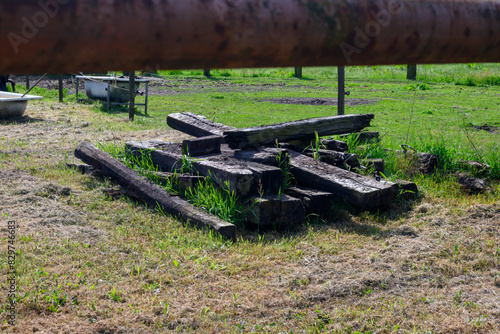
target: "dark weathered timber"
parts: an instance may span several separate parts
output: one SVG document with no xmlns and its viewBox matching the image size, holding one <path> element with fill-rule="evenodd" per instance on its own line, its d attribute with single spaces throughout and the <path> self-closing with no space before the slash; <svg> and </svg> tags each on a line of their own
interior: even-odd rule
<svg viewBox="0 0 500 334">
<path fill-rule="evenodd" d="M 407 80 L 411 80 L 415 81 L 417 76 L 417 65 L 411 64 L 413 65 L 408 64 L 410 65 L 407 65 Z"/>
<path fill-rule="evenodd" d="M 347 143 L 342 141 L 330 139 L 320 139 L 320 146 L 323 148 L 340 152 L 344 152 L 348 151 L 349 148 Z M 291 145 L 301 146 L 304 147 L 313 147 L 317 144 L 315 139 L 311 140 L 310 139 L 308 140 L 298 140 L 288 141 L 287 143 Z"/>
<path fill-rule="evenodd" d="M 196 171 L 202 175 L 215 177 L 218 184 L 222 184 L 228 180 L 232 190 L 235 190 L 238 195 L 242 197 L 246 197 L 263 191 L 270 194 L 277 194 L 282 186 L 284 181 L 282 172 L 279 168 L 258 163 L 252 162 L 243 162 L 235 158 L 222 156 L 214 157 L 207 157 L 208 160 L 195 161 L 193 164 Z M 240 171 L 245 173 L 250 170 L 251 176 L 249 182 L 240 178 L 236 179 L 232 179 L 232 173 L 239 173 Z"/>
<path fill-rule="evenodd" d="M 276 228 L 296 226 L 305 222 L 305 210 L 301 200 L 284 194 L 279 196 L 275 195 L 256 198 L 249 209 L 248 222 L 263 228 L 270 227 L 278 227 Z"/>
<path fill-rule="evenodd" d="M 380 172 L 384 173 L 384 160 L 382 159 L 367 159 L 363 160 L 363 165 L 367 168 L 373 168 L 374 171 Z"/>
<path fill-rule="evenodd" d="M 79 171 L 80 173 L 85 174 L 90 174 L 95 171 L 95 168 L 93 166 L 86 164 L 80 164 L 66 163 L 67 167 L 71 169 L 75 169 Z"/>
<path fill-rule="evenodd" d="M 258 150 L 232 150 L 229 152 L 223 152 L 226 154 L 230 154 L 237 159 L 244 161 L 248 161 L 274 166 L 278 166 L 277 156 L 281 151 L 284 155 L 287 151 L 286 149 L 270 148 L 262 148 Z"/>
<path fill-rule="evenodd" d="M 380 133 L 378 132 L 359 132 L 361 133 L 356 133 L 357 138 L 356 142 L 359 144 L 374 142 L 379 142 L 380 140 Z M 343 140 L 348 139 L 346 138 L 350 136 L 353 134 L 343 134 L 339 137 Z"/>
<path fill-rule="evenodd" d="M 487 164 L 481 163 L 477 161 L 467 161 L 461 160 L 458 165 L 462 168 L 473 171 L 473 172 L 479 174 L 477 175 L 483 176 L 487 174 L 491 169 L 491 166 Z"/>
<path fill-rule="evenodd" d="M 199 137 L 199 138 L 183 140 L 182 145 L 182 153 L 193 157 L 210 154 L 216 154 L 221 152 L 221 145 L 223 138 L 222 136 L 217 136 L 213 136 Z"/>
<path fill-rule="evenodd" d="M 316 152 L 319 156 L 320 161 L 330 164 L 343 169 L 356 168 L 360 167 L 360 163 L 356 154 L 341 152 L 334 151 L 332 150 L 320 149 Z M 308 149 L 305 153 L 309 156 L 314 156 L 314 152 L 312 149 Z"/>
<path fill-rule="evenodd" d="M 374 114 L 365 114 L 363 115 L 350 115 L 315 118 L 250 128 L 235 130 L 224 131 L 224 138 L 229 147 L 235 149 L 239 149 L 256 147 L 260 145 L 272 145 L 276 140 L 283 142 L 294 140 L 313 139 L 316 131 L 319 136 L 335 135 L 343 133 L 358 132 L 370 125 L 370 121 L 374 118 Z"/>
<path fill-rule="evenodd" d="M 302 78 L 303 72 L 303 71 L 302 67 L 295 67 L 294 70 L 295 70 L 294 73 L 296 78 Z"/>
<path fill-rule="evenodd" d="M 432 174 L 437 166 L 437 162 L 438 156 L 434 154 L 426 153 L 418 153 L 418 167 L 421 172 L 425 174 Z"/>
<path fill-rule="evenodd" d="M 333 150 L 305 148 L 294 145 L 284 143 L 279 145 L 284 148 L 293 150 L 314 158 L 321 161 L 343 169 L 359 168 L 360 164 L 357 156 L 358 155 L 344 152 L 338 152 Z"/>
<path fill-rule="evenodd" d="M 231 190 L 236 192 L 240 196 L 248 196 L 251 192 L 254 181 L 254 176 L 251 170 L 237 166 L 227 166 L 221 163 L 198 159 L 192 159 L 191 162 L 194 169 L 192 172 L 197 172 L 203 176 L 209 176 L 213 178 L 215 182 L 222 186 L 224 185 L 224 181 L 228 181 Z M 161 141 L 145 141 L 143 142 L 130 142 L 126 143 L 126 148 L 135 153 L 148 152 L 151 156 L 154 164 L 158 166 L 161 170 L 169 172 L 182 172 L 182 157 L 180 145 Z"/>
<path fill-rule="evenodd" d="M 291 172 L 296 180 L 304 186 L 333 193 L 337 196 L 353 204 L 361 207 L 367 209 L 379 208 L 387 204 L 395 198 L 398 192 L 398 188 L 396 184 L 385 181 L 379 182 L 375 180 L 316 160 L 312 158 L 289 149 L 288 154 L 290 157 Z"/>
<path fill-rule="evenodd" d="M 138 156 L 142 154 L 148 154 L 151 156 L 153 163 L 165 172 L 172 172 L 182 173 L 182 155 L 180 145 L 164 141 L 145 141 L 141 142 L 126 142 L 125 145 L 126 149 L 135 155 Z"/>
<path fill-rule="evenodd" d="M 345 67 L 343 66 L 339 66 L 338 69 L 338 93 L 337 114 L 340 115 L 344 115 L 345 113 Z"/>
<path fill-rule="evenodd" d="M 323 146 L 327 149 L 336 151 L 341 152 L 345 152 L 349 150 L 349 147 L 347 143 L 342 141 L 330 139 L 324 139 L 320 141 Z"/>
<path fill-rule="evenodd" d="M 178 187 L 180 192 L 183 193 L 190 188 L 194 188 L 199 182 L 205 180 L 205 177 L 201 176 L 197 176 L 189 174 L 185 174 L 165 172 L 154 172 L 159 181 L 165 183 L 174 181 Z"/>
<path fill-rule="evenodd" d="M 417 185 L 413 182 L 404 180 L 396 180 L 396 184 L 398 185 L 399 189 L 399 196 L 400 196 L 405 199 L 412 199 L 417 197 L 419 192 L 418 189 Z"/>
<path fill-rule="evenodd" d="M 205 177 L 200 176 L 186 175 L 187 174 L 179 175 L 177 173 L 176 180 L 177 178 L 177 183 L 179 187 L 181 192 L 185 192 L 189 190 L 191 188 L 195 188 L 198 184 L 204 180 L 205 180 Z"/>
<path fill-rule="evenodd" d="M 230 130 L 234 129 L 234 128 L 221 124 L 210 121 L 203 116 L 188 112 L 183 113 L 177 113 L 171 114 L 167 116 L 167 123 L 170 127 L 174 129 L 185 133 L 195 137 L 202 137 L 211 136 L 215 135 L 222 136 L 224 131 Z"/>
<path fill-rule="evenodd" d="M 461 188 L 466 191 L 472 194 L 478 194 L 483 192 L 487 190 L 487 185 L 485 181 L 481 179 L 473 177 L 470 175 L 466 173 L 460 173 L 456 176 L 458 176 L 458 184 L 459 182 Z"/>
<path fill-rule="evenodd" d="M 300 187 L 292 187 L 287 189 L 287 193 L 296 198 L 299 198 L 302 202 L 306 210 L 306 214 L 317 214 L 322 216 L 327 214 L 330 210 L 333 201 L 335 200 L 336 196 L 330 192 L 318 191 L 318 190 Z"/>
<path fill-rule="evenodd" d="M 62 103 L 63 101 L 64 94 L 63 93 L 63 78 L 62 74 L 58 74 L 58 79 L 59 97 L 59 102 Z"/>
<path fill-rule="evenodd" d="M 403 158 L 407 160 L 408 164 L 412 164 L 414 168 L 414 172 L 418 173 L 427 174 L 432 174 L 437 166 L 437 162 L 438 156 L 434 154 L 427 153 L 417 152 L 410 150 L 405 151 L 396 151 L 396 154 Z"/>
<path fill-rule="evenodd" d="M 106 175 L 116 180 L 129 195 L 145 202 L 149 207 L 154 209 L 160 207 L 165 213 L 185 221 L 201 227 L 209 227 L 228 238 L 235 238 L 235 226 L 219 218 L 205 212 L 195 207 L 177 196 L 173 196 L 160 187 L 118 161 L 106 153 L 99 150 L 94 146 L 87 142 L 83 142 L 75 149 L 75 156 L 84 162 L 91 165 Z"/>
<path fill-rule="evenodd" d="M 229 182 L 230 189 L 243 198 L 252 194 L 256 194 L 261 189 L 276 194 L 283 183 L 283 175 L 279 168 L 256 163 L 244 163 L 234 158 L 222 155 L 223 156 L 204 156 L 190 160 L 194 172 L 198 173 L 203 176 L 210 176 L 217 183 L 222 186 L 226 181 Z M 148 152 L 151 156 L 154 164 L 158 165 L 160 169 L 171 172 L 176 171 L 181 172 L 182 164 L 182 157 L 180 145 L 159 141 L 146 141 L 144 142 L 132 142 L 126 143 L 126 148 L 135 153 Z"/>
<path fill-rule="evenodd" d="M 135 78 L 135 72 L 133 71 L 129 73 L 129 121 L 133 121 L 135 116 L 135 100 L 136 92 L 135 94 L 136 89 Z M 107 107 L 109 110 L 110 106 L 108 103 Z M 108 100 L 109 98 L 109 93 L 108 95 Z"/>
</svg>

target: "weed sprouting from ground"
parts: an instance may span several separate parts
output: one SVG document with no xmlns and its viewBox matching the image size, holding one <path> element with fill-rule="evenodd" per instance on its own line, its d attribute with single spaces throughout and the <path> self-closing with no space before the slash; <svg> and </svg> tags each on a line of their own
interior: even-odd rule
<svg viewBox="0 0 500 334">
<path fill-rule="evenodd" d="M 236 194 L 235 191 L 230 189 L 229 181 L 226 181 L 220 188 L 211 177 L 207 177 L 204 181 L 200 180 L 196 186 L 188 189 L 185 195 L 189 202 L 202 209 L 229 222 L 240 225 L 246 220 L 244 206 Z"/>
<path fill-rule="evenodd" d="M 321 142 L 317 131 L 315 131 L 315 141 L 310 144 L 309 148 L 312 150 L 313 154 L 313 158 L 316 160 L 321 160 L 320 149 L 324 148 L 324 146 Z"/>
<path fill-rule="evenodd" d="M 67 298 L 67 294 L 63 295 L 60 289 L 62 285 L 59 285 L 58 288 L 53 291 L 52 295 L 47 295 L 46 297 L 46 301 L 49 305 L 47 309 L 51 312 L 59 312 L 60 307 L 64 306 L 66 304 Z"/>
<path fill-rule="evenodd" d="M 290 165 L 290 159 L 287 152 L 285 152 L 281 150 L 280 149 L 278 153 L 276 156 L 276 161 L 278 166 L 281 170 L 284 178 L 283 186 L 283 190 L 285 190 L 292 186 L 292 185 L 294 178 L 290 170 L 291 166 Z M 278 143 L 277 146 L 278 148 Z"/>
<path fill-rule="evenodd" d="M 195 169 L 190 156 L 189 153 L 182 155 L 182 159 L 181 172 L 184 173 L 194 173 Z"/>
<path fill-rule="evenodd" d="M 342 136 L 336 135 L 332 136 L 332 139 L 336 140 L 343 141 L 348 144 L 349 150 L 349 151 L 355 153 L 357 149 L 362 143 L 360 140 L 360 134 L 358 133 L 353 133 L 346 136 L 340 137 Z"/>
<path fill-rule="evenodd" d="M 121 289 L 119 292 L 114 286 L 109 293 L 109 298 L 114 301 L 119 303 L 122 298 L 122 293 Z"/>
<path fill-rule="evenodd" d="M 140 151 L 132 152 L 122 147 L 119 147 L 113 143 L 106 145 L 99 143 L 99 145 L 103 151 L 108 152 L 113 157 L 123 163 L 128 167 L 136 171 L 147 178 L 151 181 L 165 187 L 169 192 L 177 193 L 178 186 L 177 188 L 175 174 L 174 177 L 168 178 L 162 176 L 158 167 L 153 161 L 150 152 L 141 150 Z"/>
</svg>

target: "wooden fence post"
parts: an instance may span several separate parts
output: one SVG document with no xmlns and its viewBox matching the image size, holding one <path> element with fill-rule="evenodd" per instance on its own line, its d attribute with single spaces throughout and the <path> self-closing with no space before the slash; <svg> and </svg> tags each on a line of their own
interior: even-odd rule
<svg viewBox="0 0 500 334">
<path fill-rule="evenodd" d="M 344 115 L 345 111 L 345 67 L 339 65 L 338 70 L 338 104 L 337 102 L 338 108 L 338 115 Z"/>
<path fill-rule="evenodd" d="M 298 78 L 302 78 L 302 67 L 295 67 L 295 77 Z"/>
<path fill-rule="evenodd" d="M 58 74 L 58 78 L 59 92 L 59 102 L 62 103 L 63 101 L 63 78 L 62 74 Z"/>
<path fill-rule="evenodd" d="M 129 73 L 129 92 L 130 96 L 129 107 L 129 121 L 134 121 L 135 109 L 135 71 L 134 73 L 133 71 Z"/>
<path fill-rule="evenodd" d="M 410 80 L 416 80 L 417 72 L 417 65 L 407 65 L 407 79 Z"/>
</svg>

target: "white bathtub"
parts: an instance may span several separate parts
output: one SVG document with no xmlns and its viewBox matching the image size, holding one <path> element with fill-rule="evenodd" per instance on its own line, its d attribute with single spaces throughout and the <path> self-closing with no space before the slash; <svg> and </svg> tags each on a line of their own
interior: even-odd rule
<svg viewBox="0 0 500 334">
<path fill-rule="evenodd" d="M 19 117 L 23 116 L 27 106 L 27 102 L 30 100 L 41 99 L 44 98 L 40 96 L 26 95 L 22 97 L 23 94 L 4 92 L 0 92 L 0 118 Z"/>
<path fill-rule="evenodd" d="M 105 101 L 113 102 L 118 103 L 126 103 L 130 101 L 129 84 L 129 77 L 122 78 L 106 76 L 77 76 L 76 79 L 84 79 L 86 94 L 89 98 Z M 135 91 L 139 88 L 141 82 L 149 82 L 148 79 L 137 79 L 135 81 Z"/>
</svg>

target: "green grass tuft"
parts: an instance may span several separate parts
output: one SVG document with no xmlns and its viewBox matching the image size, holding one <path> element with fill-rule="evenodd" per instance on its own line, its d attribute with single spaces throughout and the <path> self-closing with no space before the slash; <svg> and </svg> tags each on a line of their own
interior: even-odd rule
<svg viewBox="0 0 500 334">
<path fill-rule="evenodd" d="M 189 188 L 186 193 L 185 196 L 189 202 L 196 206 L 205 210 L 205 211 L 231 223 L 241 226 L 246 219 L 244 206 L 234 191 L 230 190 L 229 182 L 227 180 L 221 188 L 215 183 L 211 177 L 207 177 L 204 181 L 199 181 L 195 188 Z"/>
</svg>

